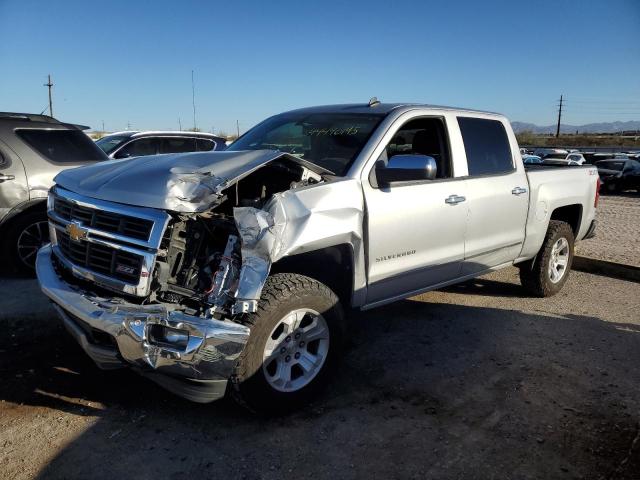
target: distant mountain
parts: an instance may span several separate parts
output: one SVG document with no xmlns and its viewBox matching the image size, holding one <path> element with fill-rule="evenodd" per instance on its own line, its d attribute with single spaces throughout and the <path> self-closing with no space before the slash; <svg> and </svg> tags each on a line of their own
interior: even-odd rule
<svg viewBox="0 0 640 480">
<path fill-rule="evenodd" d="M 577 132 L 581 133 L 613 133 L 632 130 L 640 130 L 640 121 L 614 121 L 616 122 L 594 123 L 582 125 L 571 125 L 561 124 L 561 133 L 566 133 L 568 134 Z M 516 133 L 528 131 L 538 134 L 556 133 L 556 125 L 540 126 L 531 123 L 519 122 L 516 121 L 511 123 L 513 128 Z"/>
</svg>

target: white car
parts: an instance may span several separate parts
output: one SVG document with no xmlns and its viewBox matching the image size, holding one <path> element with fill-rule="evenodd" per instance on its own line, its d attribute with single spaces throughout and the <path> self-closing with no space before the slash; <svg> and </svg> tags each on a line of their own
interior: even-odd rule
<svg viewBox="0 0 640 480">
<path fill-rule="evenodd" d="M 582 165 L 586 163 L 586 159 L 584 157 L 581 153 L 553 153 L 542 157 L 544 163 L 551 164 L 561 164 L 559 163 L 570 165 Z"/>
<path fill-rule="evenodd" d="M 533 155 L 538 156 L 542 158 L 544 158 L 549 155 L 556 154 L 562 154 L 566 155 L 569 153 L 566 149 L 554 148 L 537 148 L 533 150 Z"/>
</svg>

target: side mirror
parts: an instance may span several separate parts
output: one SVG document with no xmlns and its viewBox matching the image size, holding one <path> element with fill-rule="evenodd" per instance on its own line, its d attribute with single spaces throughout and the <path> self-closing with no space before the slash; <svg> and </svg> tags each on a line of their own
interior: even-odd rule
<svg viewBox="0 0 640 480">
<path fill-rule="evenodd" d="M 376 166 L 376 178 L 379 184 L 383 185 L 387 185 L 393 182 L 425 180 L 435 180 L 437 172 L 437 166 L 434 158 L 426 155 L 408 154 L 406 155 L 395 155 L 390 158 L 386 166 L 380 161 Z"/>
</svg>

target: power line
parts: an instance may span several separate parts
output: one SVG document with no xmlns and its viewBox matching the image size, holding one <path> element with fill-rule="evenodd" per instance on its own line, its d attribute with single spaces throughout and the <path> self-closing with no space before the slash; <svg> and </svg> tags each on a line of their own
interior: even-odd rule
<svg viewBox="0 0 640 480">
<path fill-rule="evenodd" d="M 560 134 L 561 117 L 562 113 L 563 97 L 561 93 L 559 104 L 558 117 L 557 123 L 556 138 L 558 138 Z"/>
<path fill-rule="evenodd" d="M 51 76 L 49 73 L 48 78 L 48 82 L 42 86 L 47 86 L 48 88 L 49 108 L 49 114 L 52 118 L 53 117 L 52 106 L 52 88 L 54 84 L 51 81 Z"/>
<path fill-rule="evenodd" d="M 193 113 L 193 117 L 194 131 L 198 130 L 197 129 L 196 122 L 196 117 L 195 96 L 194 77 L 194 73 L 193 69 L 191 73 L 192 87 L 192 97 Z"/>
</svg>

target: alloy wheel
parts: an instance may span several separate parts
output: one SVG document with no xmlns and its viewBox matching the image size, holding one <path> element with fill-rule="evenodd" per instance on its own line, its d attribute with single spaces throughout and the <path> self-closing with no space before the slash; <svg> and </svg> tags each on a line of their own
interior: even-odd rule
<svg viewBox="0 0 640 480">
<path fill-rule="evenodd" d="M 266 379 L 270 386 L 276 390 L 283 392 L 293 392 L 304 388 L 315 378 L 322 368 L 328 355 L 330 335 L 327 323 L 322 315 L 312 309 L 298 309 L 288 313 L 277 324 L 268 338 L 264 350 L 262 368 Z"/>
<path fill-rule="evenodd" d="M 33 269 L 35 267 L 35 263 L 37 252 L 44 245 L 49 242 L 49 233 L 47 221 L 37 221 L 25 227 L 20 234 L 17 240 L 17 251 L 20 261 L 26 266 Z"/>
<path fill-rule="evenodd" d="M 552 249 L 548 272 L 550 281 L 553 283 L 558 283 L 563 278 L 566 273 L 568 265 L 570 252 L 568 239 L 562 237 L 557 240 Z"/>
</svg>

